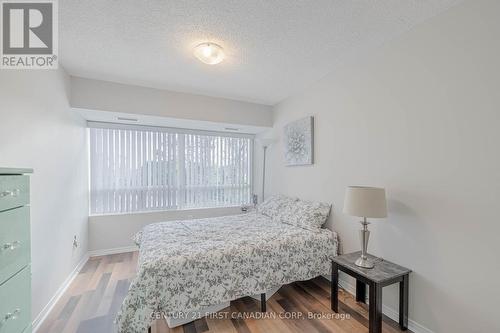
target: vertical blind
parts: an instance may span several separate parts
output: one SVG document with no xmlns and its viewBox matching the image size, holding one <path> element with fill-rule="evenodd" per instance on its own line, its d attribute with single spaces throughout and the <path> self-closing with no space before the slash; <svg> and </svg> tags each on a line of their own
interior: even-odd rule
<svg viewBox="0 0 500 333">
<path fill-rule="evenodd" d="M 90 184 L 91 214 L 102 214 L 191 208 L 233 206 L 249 203 L 251 198 L 253 137 L 246 135 L 234 135 L 219 133 L 152 127 L 97 123 L 89 123 L 90 139 Z"/>
</svg>

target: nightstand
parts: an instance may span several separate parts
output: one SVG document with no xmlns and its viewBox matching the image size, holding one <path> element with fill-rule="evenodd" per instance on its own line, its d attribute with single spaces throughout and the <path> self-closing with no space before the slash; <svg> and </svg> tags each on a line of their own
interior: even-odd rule
<svg viewBox="0 0 500 333">
<path fill-rule="evenodd" d="M 406 330 L 408 326 L 409 275 L 411 270 L 385 260 L 369 255 L 367 257 L 375 262 L 375 267 L 371 269 L 362 268 L 355 265 L 355 261 L 360 257 L 361 251 L 351 253 L 342 255 L 335 257 L 332 261 L 331 298 L 331 306 L 332 310 L 338 313 L 338 274 L 340 270 L 356 279 L 356 301 L 365 303 L 366 299 L 366 285 L 369 285 L 369 333 L 382 333 L 382 288 L 389 285 L 399 282 L 399 323 L 401 330 Z"/>
</svg>

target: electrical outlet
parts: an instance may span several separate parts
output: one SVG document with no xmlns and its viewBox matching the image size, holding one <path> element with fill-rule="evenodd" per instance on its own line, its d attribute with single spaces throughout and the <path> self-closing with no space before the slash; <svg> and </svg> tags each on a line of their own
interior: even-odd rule
<svg viewBox="0 0 500 333">
<path fill-rule="evenodd" d="M 79 244 L 78 245 L 77 237 L 78 236 L 74 235 L 73 243 L 73 247 L 76 248 L 77 248 Z"/>
</svg>

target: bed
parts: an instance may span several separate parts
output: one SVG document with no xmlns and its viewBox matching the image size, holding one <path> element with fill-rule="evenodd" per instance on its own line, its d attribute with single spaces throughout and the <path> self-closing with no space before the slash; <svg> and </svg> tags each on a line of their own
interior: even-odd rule
<svg viewBox="0 0 500 333">
<path fill-rule="evenodd" d="M 328 229 L 317 228 L 307 229 L 300 226 L 283 223 L 278 218 L 255 211 L 240 215 L 193 220 L 164 222 L 151 224 L 143 228 L 134 238 L 139 247 L 138 270 L 116 320 L 118 331 L 124 333 L 145 332 L 155 317 L 151 314 L 166 316 L 174 316 L 180 313 L 199 311 L 208 307 L 245 296 L 264 293 L 268 290 L 296 281 L 307 280 L 330 272 L 330 259 L 337 254 L 337 235 Z"/>
</svg>

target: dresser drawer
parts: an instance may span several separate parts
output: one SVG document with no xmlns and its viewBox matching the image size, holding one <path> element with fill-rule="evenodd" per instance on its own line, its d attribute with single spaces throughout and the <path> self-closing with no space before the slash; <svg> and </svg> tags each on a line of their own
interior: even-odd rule
<svg viewBox="0 0 500 333">
<path fill-rule="evenodd" d="M 30 266 L 28 266 L 0 286 L 0 333 L 21 333 L 30 325 L 31 317 L 31 306 L 30 302 L 31 294 L 31 277 Z"/>
<path fill-rule="evenodd" d="M 29 177 L 22 175 L 4 175 L 0 177 L 0 211 L 22 206 L 29 203 Z"/>
<path fill-rule="evenodd" d="M 24 267 L 30 263 L 30 238 L 29 207 L 24 206 L 17 208 L 0 212 L 0 284 L 6 280 Z"/>
</svg>

